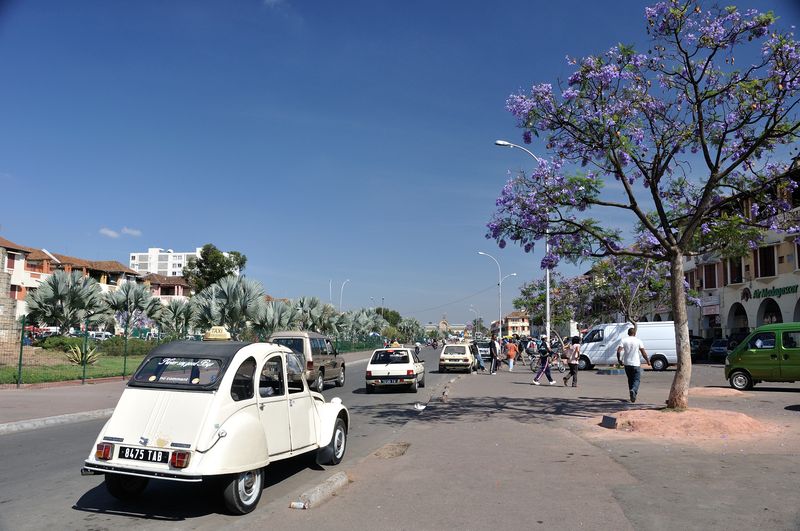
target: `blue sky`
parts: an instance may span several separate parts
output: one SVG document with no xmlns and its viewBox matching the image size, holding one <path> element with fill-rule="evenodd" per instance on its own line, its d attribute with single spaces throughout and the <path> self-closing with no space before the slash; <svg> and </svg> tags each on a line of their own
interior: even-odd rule
<svg viewBox="0 0 800 531">
<path fill-rule="evenodd" d="M 267 293 L 277 297 L 317 296 L 337 304 L 344 280 L 343 309 L 372 306 L 371 298 L 424 323 L 446 316 L 452 323 L 472 320 L 471 305 L 488 320 L 497 316 L 497 266 L 477 251 L 489 252 L 501 262 L 503 274 L 518 273 L 503 284 L 504 314 L 521 283 L 540 276 L 541 249 L 529 254 L 510 246 L 501 250 L 483 234 L 508 173 L 531 165 L 522 152 L 494 147 L 494 139 L 521 140 L 513 118 L 504 108 L 507 95 L 538 82 L 553 82 L 571 73 L 563 58 L 600 52 L 621 41 L 647 49 L 643 11 L 650 2 L 521 1 L 497 2 L 366 1 L 218 1 L 122 2 L 96 1 L 0 2 L 0 117 L 0 191 L 0 236 L 23 244 L 90 259 L 115 259 L 127 264 L 128 253 L 156 246 L 186 251 L 210 242 L 225 250 L 239 250 L 248 256 L 247 275 L 262 282 Z M 736 5 L 776 11 L 783 27 L 800 22 L 797 0 L 760 0 Z"/>
</svg>

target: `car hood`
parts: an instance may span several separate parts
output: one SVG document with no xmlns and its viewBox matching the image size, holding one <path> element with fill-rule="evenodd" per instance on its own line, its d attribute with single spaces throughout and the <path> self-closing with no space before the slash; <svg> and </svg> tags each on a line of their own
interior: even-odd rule
<svg viewBox="0 0 800 531">
<path fill-rule="evenodd" d="M 194 447 L 216 393 L 212 392 L 196 392 L 127 388 L 123 393 L 104 431 L 103 436 L 121 438 L 123 443 L 160 447 L 168 447 L 173 443 L 188 444 Z"/>
</svg>

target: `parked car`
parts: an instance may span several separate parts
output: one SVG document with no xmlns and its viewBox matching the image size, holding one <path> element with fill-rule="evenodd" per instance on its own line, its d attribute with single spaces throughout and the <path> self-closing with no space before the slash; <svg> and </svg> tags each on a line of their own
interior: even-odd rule
<svg viewBox="0 0 800 531">
<path fill-rule="evenodd" d="M 449 370 L 457 370 L 471 373 L 476 363 L 474 357 L 467 344 L 448 344 L 443 347 L 440 354 L 439 365 L 439 372 L 443 373 Z"/>
<path fill-rule="evenodd" d="M 365 379 L 366 393 L 372 393 L 379 388 L 391 388 L 404 387 L 415 394 L 420 387 L 425 387 L 425 372 L 424 361 L 419 358 L 411 348 L 395 348 L 375 349 L 366 367 Z"/>
<path fill-rule="evenodd" d="M 217 478 L 222 483 L 225 506 L 234 514 L 244 514 L 253 510 L 259 501 L 269 463 L 314 451 L 320 464 L 338 464 L 344 456 L 350 421 L 349 412 L 338 397 L 326 402 L 323 396 L 308 389 L 302 360 L 289 349 L 274 344 L 225 341 L 178 341 L 157 346 L 146 356 L 127 385 L 111 417 L 100 432 L 81 474 L 104 474 L 105 485 L 111 495 L 122 500 L 133 499 L 145 489 L 150 478 L 177 482 L 199 482 Z"/>
<path fill-rule="evenodd" d="M 723 361 L 727 356 L 730 352 L 729 348 L 730 340 L 721 338 L 718 338 L 713 341 L 708 352 L 708 357 L 709 361 Z"/>
<path fill-rule="evenodd" d="M 633 326 L 629 323 L 608 323 L 597 325 L 591 328 L 584 337 L 581 344 L 580 356 L 578 365 L 580 370 L 589 369 L 598 364 L 613 364 L 617 363 L 616 351 L 623 338 L 627 336 L 627 330 Z M 637 337 L 641 339 L 649 356 L 651 366 L 654 371 L 665 371 L 669 365 L 677 363 L 677 356 L 674 324 L 671 320 L 657 322 L 642 322 L 637 325 Z"/>
<path fill-rule="evenodd" d="M 114 335 L 110 332 L 106 331 L 89 331 L 89 338 L 98 341 L 104 341 L 108 339 Z"/>
<path fill-rule="evenodd" d="M 725 376 L 733 389 L 748 390 L 760 382 L 794 382 L 800 380 L 800 323 L 793 322 L 768 325 L 757 328 L 728 355 L 725 361 Z"/>
<path fill-rule="evenodd" d="M 344 386 L 346 370 L 344 359 L 337 353 L 328 337 L 314 332 L 302 331 L 284 331 L 273 333 L 267 341 L 284 346 L 303 356 L 307 371 L 308 381 L 313 390 L 322 392 L 326 381 L 333 382 L 336 387 Z"/>
</svg>

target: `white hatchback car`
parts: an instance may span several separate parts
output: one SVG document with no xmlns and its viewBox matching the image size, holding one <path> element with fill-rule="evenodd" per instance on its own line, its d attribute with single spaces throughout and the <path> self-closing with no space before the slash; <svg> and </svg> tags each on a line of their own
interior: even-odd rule
<svg viewBox="0 0 800 531">
<path fill-rule="evenodd" d="M 372 393 L 378 388 L 407 387 L 410 392 L 416 393 L 419 387 L 425 387 L 425 372 L 424 361 L 419 359 L 413 349 L 407 348 L 390 348 L 378 349 L 373 352 L 366 369 L 366 393 Z"/>
<path fill-rule="evenodd" d="M 82 470 L 82 474 L 104 474 L 107 490 L 118 499 L 130 499 L 141 493 L 151 478 L 183 482 L 197 482 L 214 477 L 223 479 L 225 504 L 232 513 L 244 514 L 253 510 L 260 499 L 266 466 L 271 462 L 310 452 L 317 452 L 317 461 L 322 464 L 338 464 L 344 456 L 350 416 L 338 397 L 326 402 L 322 395 L 309 390 L 302 363 L 289 349 L 274 344 L 225 341 L 179 341 L 158 346 L 146 356 L 125 389 L 111 417 L 102 429 Z"/>
<path fill-rule="evenodd" d="M 446 344 L 443 348 L 440 354 L 439 367 L 439 372 L 445 372 L 448 370 L 459 370 L 471 373 L 476 361 L 468 344 Z"/>
</svg>

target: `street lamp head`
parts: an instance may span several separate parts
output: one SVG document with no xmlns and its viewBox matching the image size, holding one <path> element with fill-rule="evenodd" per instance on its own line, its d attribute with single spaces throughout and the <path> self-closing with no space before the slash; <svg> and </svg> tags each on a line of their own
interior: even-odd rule
<svg viewBox="0 0 800 531">
<path fill-rule="evenodd" d="M 478 254 L 481 255 L 487 255 L 487 253 L 479 251 L 478 250 Z"/>
<path fill-rule="evenodd" d="M 495 143 L 495 145 L 503 147 L 508 147 L 513 148 L 514 146 L 510 142 L 503 140 L 496 140 Z"/>
</svg>

